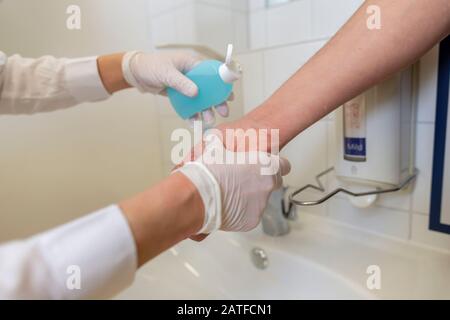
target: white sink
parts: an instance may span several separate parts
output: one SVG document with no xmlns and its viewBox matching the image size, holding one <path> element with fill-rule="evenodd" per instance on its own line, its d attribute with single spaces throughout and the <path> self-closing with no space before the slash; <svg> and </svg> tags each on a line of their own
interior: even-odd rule
<svg viewBox="0 0 450 320">
<path fill-rule="evenodd" d="M 279 238 L 268 237 L 259 229 L 247 234 L 229 234 L 220 232 L 199 243 L 188 240 L 176 246 L 141 268 L 132 286 L 116 298 L 121 299 L 365 299 L 388 298 L 450 298 L 450 256 L 367 234 L 308 216 L 301 216 L 301 221 L 294 223 L 290 234 Z M 366 268 L 373 264 L 380 266 L 382 273 L 382 289 L 371 291 L 366 287 Z M 255 247 L 263 249 L 268 257 L 268 268 L 260 270 L 252 262 L 250 251 Z"/>
</svg>

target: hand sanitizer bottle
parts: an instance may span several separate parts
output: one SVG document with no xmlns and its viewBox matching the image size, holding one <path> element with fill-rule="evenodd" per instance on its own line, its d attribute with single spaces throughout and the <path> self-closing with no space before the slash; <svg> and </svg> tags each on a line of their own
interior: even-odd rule
<svg viewBox="0 0 450 320">
<path fill-rule="evenodd" d="M 190 79 L 197 85 L 199 90 L 197 96 L 193 98 L 188 97 L 171 88 L 166 89 L 172 105 L 181 118 L 186 119 L 193 117 L 196 114 L 226 101 L 232 93 L 233 86 L 233 82 L 239 79 L 243 73 L 240 65 L 232 60 L 233 44 L 228 45 L 225 63 L 217 60 L 208 60 L 204 61 L 185 74 Z"/>
</svg>

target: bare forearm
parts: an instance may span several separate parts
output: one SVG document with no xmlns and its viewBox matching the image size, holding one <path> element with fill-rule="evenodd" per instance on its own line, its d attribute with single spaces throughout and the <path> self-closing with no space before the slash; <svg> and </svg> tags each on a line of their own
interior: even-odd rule
<svg viewBox="0 0 450 320">
<path fill-rule="evenodd" d="M 185 177 L 179 173 L 175 173 L 157 185 L 142 193 L 128 200 L 122 202 L 120 206 L 122 210 L 127 218 L 134 236 L 138 253 L 139 266 L 181 241 L 196 233 L 201 228 L 204 217 L 204 213 L 203 204 L 200 196 L 193 184 Z"/>
<path fill-rule="evenodd" d="M 98 57 L 97 62 L 99 73 L 105 88 L 111 94 L 118 91 L 129 88 L 130 86 L 125 80 L 123 76 L 122 69 L 122 59 L 125 53 L 117 53 Z"/>
<path fill-rule="evenodd" d="M 239 127 L 260 127 L 280 129 L 280 143 L 282 147 L 298 134 L 340 105 L 386 78 L 413 63 L 428 50 L 448 34 L 450 27 L 450 2 L 446 0 L 397 0 L 370 0 L 365 3 L 329 42 L 270 98 L 239 122 Z M 366 23 L 368 16 L 365 11 L 370 4 L 380 6 L 382 27 L 378 30 L 368 30 Z"/>
</svg>

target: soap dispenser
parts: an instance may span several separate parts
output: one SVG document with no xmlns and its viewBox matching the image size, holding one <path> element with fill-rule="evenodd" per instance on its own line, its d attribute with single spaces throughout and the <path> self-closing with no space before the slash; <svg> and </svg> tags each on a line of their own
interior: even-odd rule
<svg viewBox="0 0 450 320">
<path fill-rule="evenodd" d="M 198 86 L 198 95 L 192 98 L 186 96 L 172 88 L 167 89 L 168 96 L 172 105 L 179 116 L 184 119 L 190 118 L 198 113 L 225 102 L 231 95 L 233 88 L 233 82 L 239 79 L 243 73 L 240 65 L 232 59 L 233 45 L 229 43 L 225 62 L 214 60 L 205 60 L 184 75 L 189 78 Z"/>
</svg>

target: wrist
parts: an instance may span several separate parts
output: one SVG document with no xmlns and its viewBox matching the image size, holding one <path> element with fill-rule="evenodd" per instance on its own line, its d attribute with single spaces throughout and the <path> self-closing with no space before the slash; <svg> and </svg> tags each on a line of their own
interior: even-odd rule
<svg viewBox="0 0 450 320">
<path fill-rule="evenodd" d="M 122 60 L 125 53 L 117 53 L 119 54 L 114 54 L 102 56 L 98 57 L 97 62 L 99 74 L 105 88 L 110 94 L 125 89 L 132 87 L 125 81 L 122 70 Z"/>
<path fill-rule="evenodd" d="M 275 148 L 279 148 L 279 139 L 274 133 L 270 122 L 251 113 L 238 120 L 230 123 L 223 124 L 217 127 L 222 133 L 224 146 L 229 150 L 236 151 L 246 151 L 244 152 L 255 150 L 267 152 L 276 151 Z M 256 130 L 256 136 L 257 138 L 256 145 L 250 145 L 248 139 L 246 139 L 242 132 L 247 132 L 247 130 Z M 231 132 L 227 132 L 227 130 L 231 130 Z M 260 140 L 265 138 L 265 141 Z"/>
<path fill-rule="evenodd" d="M 185 239 L 197 233 L 201 229 L 204 222 L 205 216 L 205 209 L 203 201 L 201 196 L 195 185 L 187 177 L 182 174 L 178 173 L 173 173 L 172 178 L 178 180 L 178 184 L 179 190 L 183 190 L 185 191 L 178 193 L 181 194 L 179 200 L 180 210 L 183 210 L 187 216 L 185 227 L 182 232 Z"/>
<path fill-rule="evenodd" d="M 202 225 L 200 229 L 197 229 L 195 234 L 208 234 L 221 228 L 222 220 L 222 213 L 221 194 L 220 187 L 214 176 L 204 164 L 200 162 L 189 162 L 179 169 L 178 172 L 180 173 L 195 186 L 196 192 L 201 198 L 203 210 L 202 209 L 203 214 Z"/>
<path fill-rule="evenodd" d="M 138 262 L 139 266 L 179 242 L 198 232 L 202 225 L 204 218 L 203 202 L 195 186 L 185 177 L 182 174 L 174 173 L 155 186 L 142 193 L 120 203 L 119 205 L 127 219 L 135 241 L 138 255 Z"/>
</svg>

